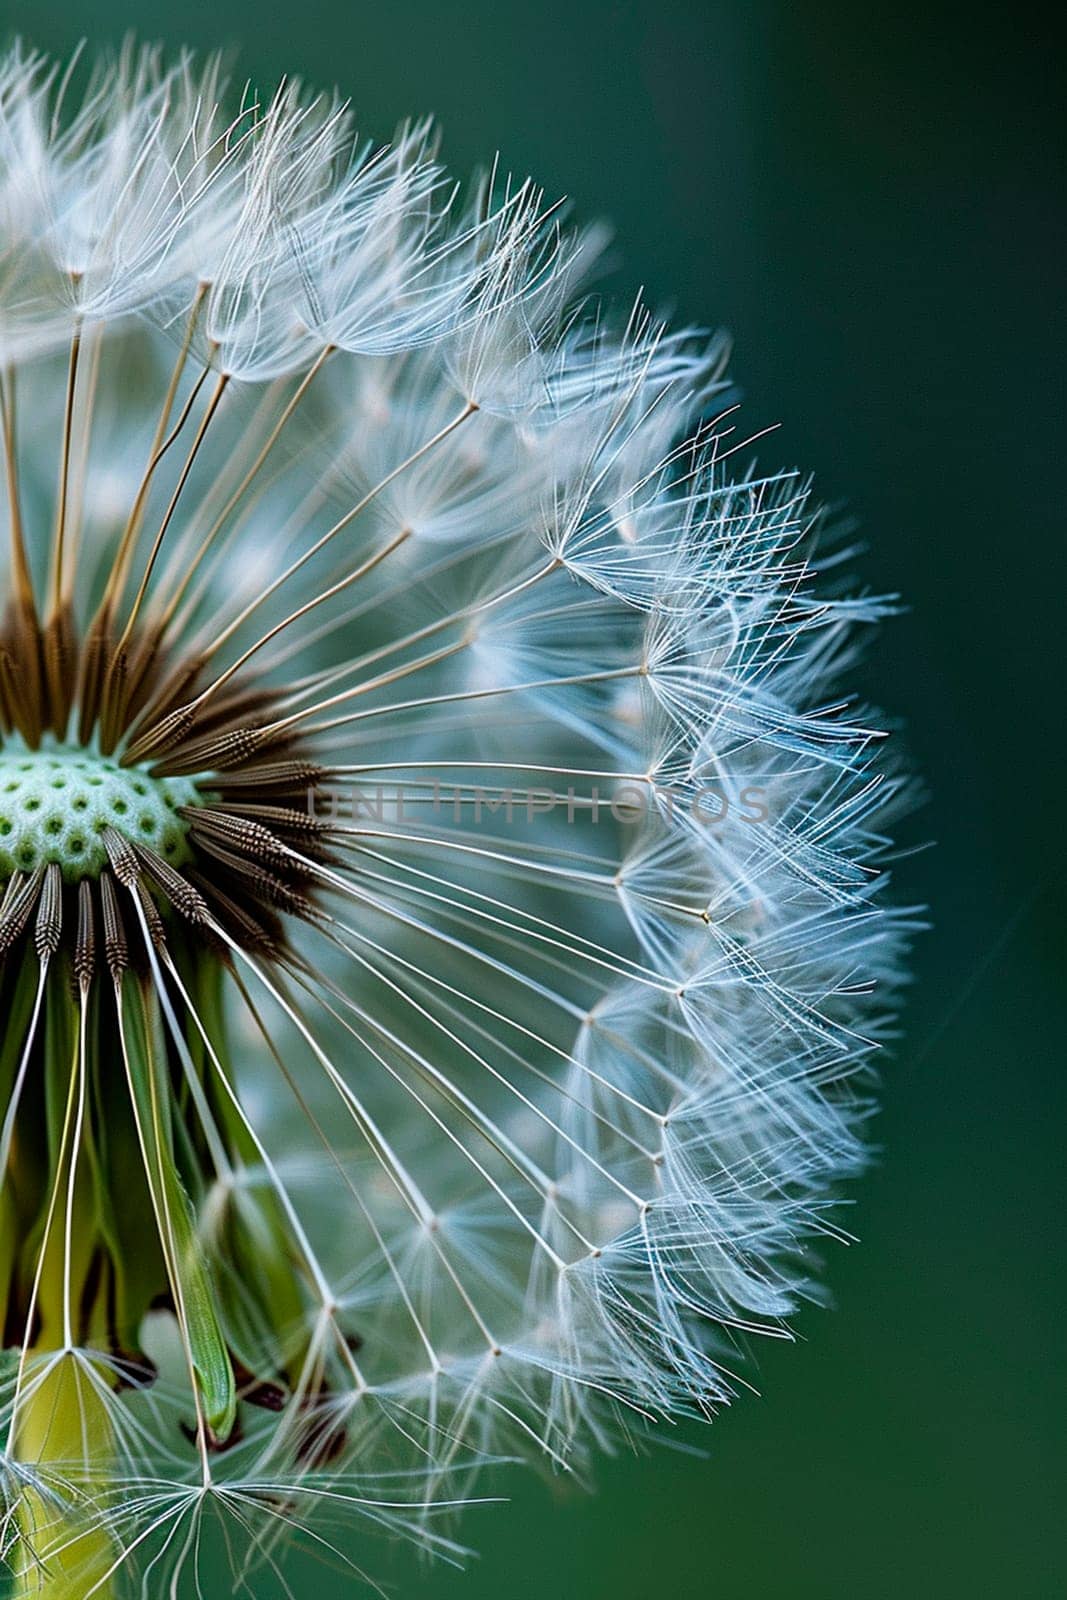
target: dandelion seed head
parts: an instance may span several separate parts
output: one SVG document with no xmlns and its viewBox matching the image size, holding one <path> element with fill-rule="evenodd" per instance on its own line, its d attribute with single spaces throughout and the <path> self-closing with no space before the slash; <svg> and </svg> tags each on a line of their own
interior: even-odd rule
<svg viewBox="0 0 1067 1600">
<path fill-rule="evenodd" d="M 909 795 L 876 723 L 847 696 L 857 641 L 893 602 L 851 595 L 807 479 L 754 462 L 726 381 L 724 341 L 665 326 L 640 303 L 618 315 L 593 294 L 604 237 L 502 170 L 454 186 L 428 123 L 406 124 L 386 146 L 357 134 L 347 103 L 298 84 L 232 96 L 219 63 L 132 45 L 69 69 L 16 45 L 0 64 L 0 501 L 0 1236 L 2 1556 L 18 1582 L 75 1583 L 80 1594 L 159 1593 L 217 1537 L 245 1582 L 284 1584 L 293 1543 L 351 1558 L 354 1530 L 412 1538 L 445 1561 L 463 1559 L 451 1527 L 460 1505 L 493 1498 L 507 1465 L 522 1460 L 581 1477 L 616 1436 L 679 1414 L 710 1418 L 737 1393 L 749 1334 L 787 1337 L 793 1312 L 821 1297 L 814 1245 L 834 1238 L 840 1182 L 863 1168 L 875 1053 L 888 1035 L 909 919 L 886 903 L 893 819 Z"/>
</svg>

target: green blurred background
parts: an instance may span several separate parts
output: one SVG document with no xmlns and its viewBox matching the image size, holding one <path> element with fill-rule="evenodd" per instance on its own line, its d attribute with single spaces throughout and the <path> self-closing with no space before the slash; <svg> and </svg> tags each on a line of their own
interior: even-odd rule
<svg viewBox="0 0 1067 1600">
<path fill-rule="evenodd" d="M 1063 435 L 1062 179 L 1052 45 L 1034 13 L 830 0 L 710 0 L 703 12 L 681 0 L 392 0 L 192 0 L 165 10 L 132 0 L 7 0 L 2 20 L 44 48 L 116 38 L 129 26 L 172 43 L 239 45 L 241 68 L 261 81 L 292 70 L 351 93 L 364 128 L 383 135 L 409 111 L 439 113 L 451 162 L 460 172 L 501 148 L 505 161 L 616 224 L 621 294 L 643 284 L 653 302 L 731 328 L 750 427 L 784 423 L 762 456 L 816 468 L 825 493 L 856 512 L 869 544 L 863 575 L 876 588 L 900 588 L 911 607 L 880 643 L 865 686 L 900 718 L 932 796 L 911 834 L 938 844 L 902 864 L 903 891 L 932 905 L 900 1048 L 886 1066 L 880 1166 L 857 1190 L 848 1223 L 863 1240 L 828 1263 L 838 1309 L 801 1318 L 798 1345 L 757 1351 L 760 1399 L 747 1398 L 710 1431 L 679 1436 L 708 1450 L 705 1459 L 663 1451 L 606 1462 L 593 1499 L 518 1477 L 513 1508 L 472 1513 L 464 1530 L 482 1553 L 465 1575 L 425 1571 L 399 1552 L 385 1579 L 420 1600 L 651 1600 L 655 1597 L 1049 1597 L 1064 1592 L 1064 1088 L 1061 984 L 1065 882 L 1058 826 L 1066 794 L 1059 665 L 1065 633 L 1062 492 L 1054 465 Z M 306 1564 L 294 1574 L 297 1596 L 350 1593 L 342 1577 Z"/>
</svg>

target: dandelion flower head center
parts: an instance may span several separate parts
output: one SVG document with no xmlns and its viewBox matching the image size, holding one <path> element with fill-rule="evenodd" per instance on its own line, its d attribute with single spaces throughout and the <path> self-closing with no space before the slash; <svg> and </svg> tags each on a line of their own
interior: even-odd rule
<svg viewBox="0 0 1067 1600">
<path fill-rule="evenodd" d="M 183 810 L 198 804 L 200 792 L 189 777 L 153 777 L 145 766 L 124 768 L 116 758 L 48 736 L 36 750 L 16 738 L 0 743 L 0 885 L 17 872 L 32 873 L 42 866 L 57 864 L 67 884 L 98 876 L 109 861 L 103 835 L 109 827 L 132 844 L 156 849 L 173 868 L 181 867 L 190 856 Z"/>
</svg>

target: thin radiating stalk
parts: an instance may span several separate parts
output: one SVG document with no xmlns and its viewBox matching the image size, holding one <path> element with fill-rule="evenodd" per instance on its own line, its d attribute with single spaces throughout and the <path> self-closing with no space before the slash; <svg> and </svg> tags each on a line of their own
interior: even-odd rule
<svg viewBox="0 0 1067 1600">
<path fill-rule="evenodd" d="M 62 611 L 65 589 L 65 550 L 68 510 L 68 484 L 78 370 L 83 331 L 80 318 L 75 323 L 70 346 L 60 452 L 59 484 L 56 497 L 57 505 L 52 547 L 49 612 L 53 617 Z"/>
</svg>

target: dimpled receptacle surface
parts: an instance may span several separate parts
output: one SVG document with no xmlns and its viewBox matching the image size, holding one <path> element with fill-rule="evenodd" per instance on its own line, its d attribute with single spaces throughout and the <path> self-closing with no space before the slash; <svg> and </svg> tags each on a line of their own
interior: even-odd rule
<svg viewBox="0 0 1067 1600">
<path fill-rule="evenodd" d="M 123 768 L 117 761 L 86 748 L 46 741 L 35 751 L 16 739 L 0 744 L 0 881 L 9 878 L 15 871 L 32 872 L 41 864 L 58 863 L 67 882 L 98 875 L 108 859 L 103 836 L 108 825 L 132 842 L 151 847 L 172 865 L 180 866 L 189 856 L 185 825 L 178 808 L 198 803 L 200 797 L 194 781 L 188 778 L 153 778 L 143 768 Z"/>
</svg>

